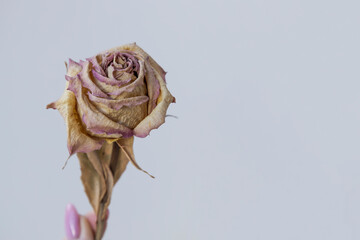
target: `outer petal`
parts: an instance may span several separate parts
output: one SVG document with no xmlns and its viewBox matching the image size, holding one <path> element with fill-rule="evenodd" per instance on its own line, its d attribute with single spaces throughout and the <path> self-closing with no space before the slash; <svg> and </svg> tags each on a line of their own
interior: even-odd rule
<svg viewBox="0 0 360 240">
<path fill-rule="evenodd" d="M 175 98 L 171 95 L 166 86 L 166 84 L 164 80 L 159 74 L 160 73 L 155 72 L 156 76 L 156 77 L 159 81 L 160 85 L 160 95 L 157 102 L 157 105 L 153 111 L 143 120 L 138 124 L 134 130 L 134 135 L 138 137 L 146 137 L 152 129 L 156 129 L 165 122 L 166 113 L 167 109 L 170 104 L 170 103 L 175 102 Z"/>
<path fill-rule="evenodd" d="M 67 127 L 67 145 L 70 156 L 75 153 L 82 152 L 90 152 L 94 150 L 100 149 L 104 141 L 104 140 L 97 138 L 89 137 L 85 130 L 81 124 L 81 120 L 77 111 L 77 105 L 76 98 L 73 92 L 67 90 L 69 87 L 69 80 L 74 79 L 74 77 L 82 71 L 82 66 L 78 63 L 70 59 L 67 68 L 67 80 L 65 90 L 63 94 L 59 100 L 55 102 L 48 104 L 47 108 L 57 109 L 60 113 L 64 119 Z"/>
<path fill-rule="evenodd" d="M 118 110 L 125 106 L 130 107 L 136 106 L 148 101 L 150 97 L 146 96 L 140 96 L 122 99 L 120 100 L 111 100 L 107 99 L 99 98 L 90 94 L 88 94 L 89 100 L 93 102 L 101 103 L 112 109 Z"/>
<path fill-rule="evenodd" d="M 57 101 L 48 105 L 47 108 L 53 108 L 58 110 L 64 119 L 66 123 L 67 127 L 68 143 L 68 149 L 70 156 L 78 152 L 89 152 L 100 149 L 104 141 L 100 139 L 96 138 L 89 137 L 83 127 L 82 127 L 80 118 L 76 109 L 77 105 L 75 95 L 71 91 L 65 90 L 65 91 L 61 98 Z M 65 87 L 68 88 L 68 82 Z"/>
<path fill-rule="evenodd" d="M 138 96 L 134 97 L 127 98 L 120 100 L 113 100 L 110 102 L 101 102 L 100 103 L 101 99 L 96 99 L 95 101 L 91 100 L 91 103 L 102 113 L 107 117 L 113 121 L 121 124 L 131 129 L 134 129 L 147 115 L 147 106 L 148 96 Z M 120 108 L 116 111 L 115 108 Z M 89 99 L 91 96 L 89 94 Z"/>
<path fill-rule="evenodd" d="M 156 106 L 158 97 L 159 97 L 160 91 L 160 87 L 159 80 L 156 78 L 155 73 L 149 61 L 149 59 L 148 57 L 145 61 L 146 76 L 146 80 L 148 93 L 150 99 L 148 105 L 148 114 L 150 114 Z"/>
<path fill-rule="evenodd" d="M 71 76 L 76 76 L 76 74 L 77 74 L 82 70 L 82 66 L 78 63 L 74 61 L 71 59 L 69 59 L 69 64 L 66 66 L 68 66 L 67 71 L 67 75 L 73 77 Z"/>
</svg>

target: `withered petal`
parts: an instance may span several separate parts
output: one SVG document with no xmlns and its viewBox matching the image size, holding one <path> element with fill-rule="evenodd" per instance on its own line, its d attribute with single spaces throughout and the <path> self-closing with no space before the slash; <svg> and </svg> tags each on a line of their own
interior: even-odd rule
<svg viewBox="0 0 360 240">
<path fill-rule="evenodd" d="M 157 101 L 157 105 L 150 114 L 146 117 L 135 127 L 134 131 L 134 135 L 138 137 L 145 137 L 149 134 L 151 130 L 156 129 L 165 122 L 166 113 L 169 106 L 169 105 L 175 101 L 175 99 L 168 90 L 164 79 L 162 79 L 158 72 L 155 72 L 156 77 L 159 81 L 160 87 L 160 95 Z"/>
<path fill-rule="evenodd" d="M 72 88 L 68 90 L 73 90 L 77 100 L 78 108 L 79 115 L 82 117 L 82 121 L 91 135 L 96 137 L 113 138 L 128 137 L 133 136 L 133 131 L 125 126 L 119 123 L 113 121 L 107 117 L 98 110 L 92 105 L 87 97 L 84 93 L 83 88 L 79 79 L 74 79 L 76 80 L 70 82 L 74 84 Z"/>
<path fill-rule="evenodd" d="M 160 86 L 159 81 L 156 77 L 153 69 L 151 65 L 150 64 L 148 56 L 145 60 L 145 68 L 146 72 L 145 76 L 147 87 L 149 97 L 148 110 L 148 114 L 150 114 L 156 106 L 157 100 L 159 96 L 160 92 Z"/>
<path fill-rule="evenodd" d="M 90 137 L 83 128 L 78 113 L 76 109 L 77 104 L 75 95 L 71 91 L 65 90 L 65 91 L 61 98 L 57 101 L 48 105 L 47 107 L 57 109 L 60 113 L 64 119 L 67 127 L 68 141 L 67 145 L 70 156 L 75 153 L 82 152 L 89 152 L 95 150 L 100 149 L 104 141 L 105 140 Z"/>
<path fill-rule="evenodd" d="M 89 100 L 93 102 L 101 103 L 105 105 L 110 108 L 117 110 L 121 109 L 124 106 L 131 107 L 136 106 L 148 101 L 149 99 L 149 97 L 145 96 L 140 96 L 127 98 L 118 100 L 106 99 L 97 97 L 90 94 L 88 94 Z"/>
<path fill-rule="evenodd" d="M 90 62 L 92 65 L 92 69 L 93 69 L 103 75 L 105 75 L 105 73 L 101 66 L 99 64 L 97 60 L 96 56 L 93 57 L 85 59 Z"/>
<path fill-rule="evenodd" d="M 146 52 L 135 43 L 130 43 L 132 44 L 128 44 L 112 48 L 112 49 L 105 51 L 108 52 L 126 51 L 130 51 L 134 53 L 138 58 L 141 57 L 144 59 L 147 57 L 149 57 L 149 61 L 157 73 L 158 72 L 161 77 L 164 81 L 166 83 L 165 77 L 166 73 L 160 65 Z"/>
<path fill-rule="evenodd" d="M 82 70 L 77 76 L 81 82 L 82 86 L 90 90 L 92 94 L 92 95 L 104 98 L 109 98 L 109 96 L 105 93 L 93 82 L 92 81 L 89 75 L 90 70 L 89 66 L 89 62 L 81 62 L 83 68 Z"/>
<path fill-rule="evenodd" d="M 67 67 L 67 75 L 70 76 L 74 76 L 82 70 L 82 66 L 80 64 L 76 62 L 71 59 L 69 59 L 69 63 Z"/>
<path fill-rule="evenodd" d="M 121 86 L 126 84 L 132 80 L 131 78 L 123 80 L 119 80 L 106 77 L 97 72 L 98 71 L 92 70 L 92 73 L 95 78 L 100 81 L 107 84 L 114 86 L 121 87 Z"/>
</svg>

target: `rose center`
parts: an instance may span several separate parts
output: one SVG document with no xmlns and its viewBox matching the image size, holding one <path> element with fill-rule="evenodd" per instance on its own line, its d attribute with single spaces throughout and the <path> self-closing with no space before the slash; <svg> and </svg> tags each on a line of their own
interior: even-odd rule
<svg viewBox="0 0 360 240">
<path fill-rule="evenodd" d="M 134 75 L 136 77 L 138 76 L 139 66 L 139 64 L 136 58 L 131 55 L 127 53 L 118 53 L 111 56 L 106 57 L 107 61 L 104 65 L 106 75 L 110 78 L 112 78 L 118 80 L 122 80 L 124 75 L 129 76 L 128 74 Z"/>
</svg>

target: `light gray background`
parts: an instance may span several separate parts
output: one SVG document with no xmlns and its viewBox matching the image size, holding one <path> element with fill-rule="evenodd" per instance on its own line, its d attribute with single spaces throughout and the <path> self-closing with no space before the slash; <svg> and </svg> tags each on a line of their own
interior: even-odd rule
<svg viewBox="0 0 360 240">
<path fill-rule="evenodd" d="M 83 59 L 106 49 L 126 43 L 135 42 L 151 54 L 168 72 L 167 79 L 169 88 L 178 101 L 169 108 L 169 114 L 177 115 L 180 119 L 168 118 L 165 124 L 145 139 L 136 139 L 135 148 L 136 158 L 141 166 L 156 176 L 155 181 L 130 165 L 114 190 L 110 212 L 110 220 L 105 240 L 172 239 L 213 239 L 280 240 L 315 239 L 337 240 L 360 239 L 360 174 L 359 154 L 360 138 L 359 85 L 360 43 L 359 16 L 360 6 L 358 1 L 283 0 L 219 1 L 70 1 L 4 1 L 0 2 L 1 134 L 0 201 L 0 239 L 10 240 L 25 239 L 61 239 L 63 235 L 63 217 L 66 204 L 72 201 L 82 214 L 91 210 L 79 179 L 80 173 L 77 158 L 71 158 L 65 170 L 60 170 L 67 157 L 65 124 L 57 111 L 45 110 L 46 104 L 60 97 L 64 87 L 65 61 L 70 57 L 76 60 Z"/>
</svg>

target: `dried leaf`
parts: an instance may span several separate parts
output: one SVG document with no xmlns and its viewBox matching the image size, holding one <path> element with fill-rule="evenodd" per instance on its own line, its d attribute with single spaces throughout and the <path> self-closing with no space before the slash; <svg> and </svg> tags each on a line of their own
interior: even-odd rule
<svg viewBox="0 0 360 240">
<path fill-rule="evenodd" d="M 132 138 L 122 139 L 118 140 L 117 143 L 123 153 L 132 163 L 136 168 L 142 171 L 150 176 L 150 177 L 155 178 L 155 177 L 150 174 L 139 166 L 135 160 L 135 157 L 133 151 L 133 145 L 134 137 L 130 137 Z"/>
<path fill-rule="evenodd" d="M 112 191 L 114 186 L 124 172 L 129 161 L 130 161 L 139 169 L 154 177 L 145 171 L 136 163 L 133 150 L 134 137 L 130 138 L 124 138 L 111 143 L 106 142 L 102 145 L 101 149 L 86 153 L 77 153 L 79 160 L 82 174 L 81 177 L 87 196 L 97 216 L 98 221 L 97 226 L 97 234 L 103 234 L 106 211 L 110 203 Z M 102 235 L 98 235 L 98 239 L 101 239 Z"/>
<path fill-rule="evenodd" d="M 77 153 L 78 158 L 80 163 L 81 171 L 81 179 L 84 186 L 85 192 L 96 214 L 98 211 L 102 196 L 104 195 L 106 190 L 105 186 L 106 184 L 103 175 L 96 170 L 92 163 L 89 159 L 87 154 L 85 153 Z"/>
<path fill-rule="evenodd" d="M 116 142 L 112 146 L 112 156 L 110 164 L 110 168 L 114 178 L 114 184 L 118 181 L 122 174 L 124 172 L 129 161 L 129 158 L 123 153 L 123 149 L 122 151 Z"/>
</svg>

